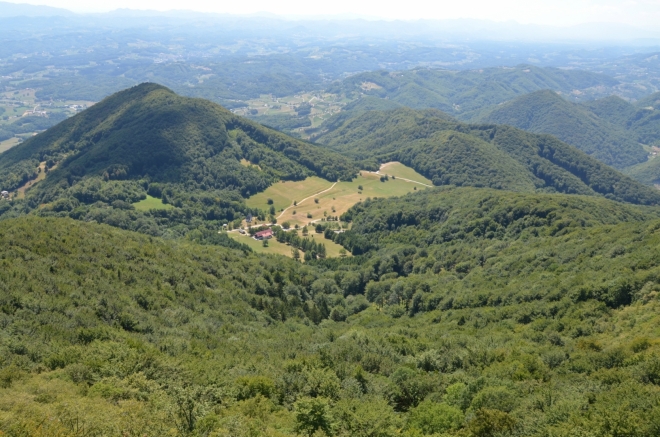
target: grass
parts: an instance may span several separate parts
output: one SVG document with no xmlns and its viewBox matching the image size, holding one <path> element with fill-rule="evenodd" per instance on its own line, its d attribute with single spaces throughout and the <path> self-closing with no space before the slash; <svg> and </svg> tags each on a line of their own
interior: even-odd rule
<svg viewBox="0 0 660 437">
<path fill-rule="evenodd" d="M 431 181 L 415 171 L 415 170 L 402 164 L 399 162 L 390 162 L 382 165 L 380 169 L 380 173 L 388 175 L 412 180 L 423 183 L 423 184 L 432 185 L 432 181 Z"/>
<path fill-rule="evenodd" d="M 256 169 L 261 170 L 261 168 L 259 165 L 253 164 L 249 161 L 243 158 L 243 159 L 240 160 L 240 162 L 242 166 L 250 168 L 251 167 L 258 168 Z"/>
<path fill-rule="evenodd" d="M 145 211 L 157 209 L 173 209 L 174 207 L 168 204 L 164 204 L 160 199 L 147 195 L 146 199 L 140 201 L 133 204 L 136 210 Z"/>
<path fill-rule="evenodd" d="M 379 175 L 363 171 L 359 177 L 350 182 L 338 182 L 333 189 L 318 196 L 319 203 L 315 203 L 314 197 L 304 202 L 299 202 L 297 206 L 288 210 L 278 219 L 278 223 L 290 222 L 292 226 L 296 224 L 304 225 L 324 218 L 324 211 L 327 215 L 339 216 L 345 212 L 352 206 L 368 197 L 386 197 L 401 196 L 426 187 L 399 179 L 391 179 L 381 183 Z M 363 188 L 361 194 L 358 189 L 359 185 Z M 311 214 L 313 218 L 307 218 L 307 213 Z M 296 195 L 293 191 L 289 196 Z"/>
<path fill-rule="evenodd" d="M 19 144 L 19 138 L 15 137 L 4 141 L 0 142 L 0 153 L 1 153 L 8 150 L 13 147 Z"/>
<path fill-rule="evenodd" d="M 273 185 L 263 192 L 254 195 L 247 199 L 246 203 L 249 207 L 262 209 L 268 211 L 270 205 L 266 202 L 269 198 L 273 200 L 273 204 L 278 214 L 281 209 L 284 209 L 292 205 L 294 200 L 301 201 L 305 198 L 311 196 L 332 186 L 333 183 L 318 177 L 311 177 L 301 181 L 291 181 L 279 182 Z"/>
<path fill-rule="evenodd" d="M 16 190 L 18 199 L 24 199 L 26 191 L 37 183 L 45 179 L 47 175 L 45 168 L 46 162 L 41 162 L 39 166 L 40 170 L 36 178 L 28 182 Z M 57 168 L 57 166 L 53 166 L 51 171 Z"/>
<path fill-rule="evenodd" d="M 229 232 L 228 235 L 233 239 L 248 246 L 257 253 L 264 254 L 274 254 L 283 255 L 292 258 L 291 246 L 279 242 L 274 238 L 270 239 L 268 247 L 263 247 L 263 242 L 254 239 L 248 235 L 243 235 L 237 232 Z M 314 239 L 316 241 L 321 241 L 326 247 L 327 257 L 340 257 L 339 252 L 343 247 L 330 240 L 325 239 L 321 234 L 315 234 L 312 229 L 310 231 L 309 237 Z M 304 256 L 303 252 L 301 250 L 301 261 L 303 260 Z M 351 256 L 349 253 L 347 256 Z"/>
</svg>

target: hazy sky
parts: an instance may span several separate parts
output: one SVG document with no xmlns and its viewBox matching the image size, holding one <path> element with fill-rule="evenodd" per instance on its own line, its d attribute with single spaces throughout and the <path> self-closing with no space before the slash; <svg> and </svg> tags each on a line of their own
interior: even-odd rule
<svg viewBox="0 0 660 437">
<path fill-rule="evenodd" d="M 521 23 L 568 25 L 590 22 L 616 22 L 647 27 L 660 25 L 660 0 L 435 0 L 361 0 L 343 0 L 321 1 L 299 0 L 250 0 L 246 1 L 224 0 L 219 1 L 197 0 L 110 0 L 103 2 L 94 2 L 87 0 L 4 0 L 16 3 L 40 4 L 65 8 L 78 12 L 100 12 L 120 8 L 164 10 L 178 9 L 239 14 L 269 12 L 281 15 L 330 15 L 347 14 L 392 19 L 413 19 L 426 18 L 441 19 L 464 18 L 486 19 L 498 21 L 514 20 Z"/>
</svg>

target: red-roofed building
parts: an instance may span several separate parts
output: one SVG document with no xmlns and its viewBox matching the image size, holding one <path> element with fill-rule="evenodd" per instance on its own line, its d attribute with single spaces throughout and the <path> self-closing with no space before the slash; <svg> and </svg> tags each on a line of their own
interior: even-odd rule
<svg viewBox="0 0 660 437">
<path fill-rule="evenodd" d="M 273 237 L 273 233 L 272 229 L 267 229 L 262 231 L 255 233 L 254 238 L 257 240 L 269 239 Z"/>
</svg>

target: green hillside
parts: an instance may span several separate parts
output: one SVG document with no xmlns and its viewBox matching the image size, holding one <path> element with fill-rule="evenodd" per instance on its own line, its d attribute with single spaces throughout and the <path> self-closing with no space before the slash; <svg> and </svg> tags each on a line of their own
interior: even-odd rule
<svg viewBox="0 0 660 437">
<path fill-rule="evenodd" d="M 642 108 L 651 107 L 655 109 L 660 109 L 660 91 L 650 95 L 645 98 L 639 100 L 636 104 L 637 107 Z"/>
<path fill-rule="evenodd" d="M 652 95 L 645 100 L 638 102 L 634 105 L 614 96 L 607 98 L 583 103 L 599 117 L 624 130 L 626 135 L 631 136 L 634 140 L 647 145 L 651 145 L 660 146 L 660 102 L 656 101 L 658 95 Z"/>
<path fill-rule="evenodd" d="M 625 130 L 612 124 L 600 114 L 596 115 L 581 105 L 569 102 L 552 91 L 544 90 L 524 95 L 499 106 L 480 120 L 487 123 L 510 125 L 530 132 L 550 134 L 601 161 L 616 168 L 623 168 L 647 161 L 647 153 L 635 138 L 631 138 Z M 621 114 L 620 109 L 616 104 L 607 105 L 614 113 Z"/>
<path fill-rule="evenodd" d="M 3 190 L 17 191 L 19 199 L 25 190 L 25 198 L 8 211 L 6 205 L 0 205 L 0 214 L 15 215 L 38 208 L 41 214 L 61 215 L 113 224 L 124 228 L 159 234 L 166 232 L 182 233 L 205 222 L 217 230 L 223 223 L 237 219 L 249 213 L 242 199 L 263 190 L 278 180 L 300 180 L 316 175 L 331 181 L 352 179 L 359 169 L 351 160 L 319 147 L 292 138 L 235 115 L 221 107 L 205 100 L 180 97 L 164 87 L 153 84 L 143 84 L 116 94 L 3 154 L 0 160 L 0 179 Z M 146 198 L 148 194 L 172 205 L 175 209 L 151 213 L 133 210 L 132 204 Z M 48 174 L 45 179 L 26 191 L 42 170 Z M 244 166 L 240 160 L 246 160 L 254 165 Z"/>
<path fill-rule="evenodd" d="M 170 241 L 70 219 L 26 218 L 0 221 L 0 431 L 6 436 L 257 436 L 461 436 L 614 435 L 655 436 L 660 415 L 658 309 L 660 244 L 658 211 L 591 197 L 516 193 L 470 188 L 441 188 L 395 199 L 367 201 L 354 207 L 344 218 L 353 220 L 353 230 L 331 236 L 354 248 L 362 240 L 366 255 L 301 264 L 282 257 L 266 257 L 223 248 Z"/>
<path fill-rule="evenodd" d="M 347 119 L 339 119 L 315 140 L 341 153 L 363 159 L 384 162 L 395 160 L 406 164 L 433 181 L 434 185 L 457 185 L 478 186 L 528 192 L 542 190 L 574 194 L 601 195 L 615 200 L 645 204 L 658 204 L 660 193 L 623 175 L 570 146 L 548 135 L 535 135 L 508 126 L 470 125 L 452 121 L 445 116 L 439 116 L 435 110 L 418 111 L 404 108 L 392 111 L 363 113 Z"/>
<path fill-rule="evenodd" d="M 521 65 L 514 68 L 492 68 L 463 71 L 452 71 L 433 69 L 417 69 L 405 71 L 378 71 L 358 74 L 350 77 L 330 87 L 326 91 L 354 98 L 362 94 L 383 99 L 416 109 L 433 108 L 444 111 L 463 120 L 474 120 L 490 108 L 519 96 L 532 92 L 547 89 L 569 93 L 575 90 L 582 90 L 599 86 L 610 87 L 617 84 L 617 80 L 604 75 L 578 70 L 565 70 Z"/>
</svg>

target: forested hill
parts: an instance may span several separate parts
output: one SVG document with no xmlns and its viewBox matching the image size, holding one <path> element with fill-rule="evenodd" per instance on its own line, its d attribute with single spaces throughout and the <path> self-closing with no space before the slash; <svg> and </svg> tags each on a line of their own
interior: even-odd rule
<svg viewBox="0 0 660 437">
<path fill-rule="evenodd" d="M 12 191 L 13 201 L 0 203 L 0 218 L 14 217 L 30 212 L 46 215 L 66 216 L 88 221 L 94 221 L 154 235 L 182 236 L 194 229 L 204 228 L 217 231 L 224 224 L 261 212 L 247 208 L 243 198 L 266 189 L 277 180 L 299 180 L 315 175 L 334 181 L 352 179 L 359 169 L 354 161 L 329 150 L 298 140 L 240 117 L 209 101 L 181 97 L 159 85 L 143 84 L 116 94 L 3 154 L 0 160 L 0 189 Z M 144 199 L 149 205 L 139 209 L 133 205 Z"/>
<path fill-rule="evenodd" d="M 429 108 L 439 109 L 463 120 L 472 121 L 488 109 L 522 95 L 539 90 L 548 89 L 569 93 L 575 90 L 584 90 L 594 87 L 611 87 L 619 83 L 614 79 L 606 75 L 577 70 L 563 70 L 551 68 L 541 68 L 525 65 L 521 65 L 514 68 L 493 68 L 463 71 L 452 71 L 432 69 L 417 69 L 406 71 L 380 71 L 364 73 L 352 76 L 330 87 L 327 91 L 352 97 L 363 95 L 387 99 L 398 104 L 418 109 Z"/>
<path fill-rule="evenodd" d="M 584 106 L 570 102 L 550 90 L 544 90 L 524 95 L 499 106 L 480 120 L 481 122 L 510 125 L 530 132 L 551 134 L 563 141 L 578 148 L 593 157 L 616 168 L 623 168 L 647 161 L 647 153 L 636 138 L 628 133 L 625 126 L 613 124 L 604 117 L 595 114 Z M 634 109 L 631 105 L 621 100 L 624 103 Z"/>
<path fill-rule="evenodd" d="M 529 192 L 540 190 L 574 194 L 601 195 L 615 200 L 643 204 L 659 204 L 660 193 L 626 176 L 551 136 L 532 134 L 512 127 L 491 125 L 470 125 L 452 121 L 443 114 L 439 115 L 433 110 L 416 111 L 407 108 L 390 111 L 373 111 L 359 114 L 347 119 L 336 117 L 328 123 L 329 129 L 315 140 L 334 150 L 363 159 L 379 161 L 398 160 L 410 166 L 433 181 L 435 185 L 478 186 Z"/>
<path fill-rule="evenodd" d="M 650 107 L 655 109 L 660 110 L 660 92 L 657 92 L 647 97 L 636 102 L 638 107 L 642 108 L 646 108 Z"/>
<path fill-rule="evenodd" d="M 399 198 L 366 201 L 348 212 L 354 229 L 330 236 L 355 249 L 355 242 L 366 241 L 366 255 L 301 264 L 287 259 L 161 239 L 69 219 L 28 217 L 0 222 L 0 433 L 9 436 L 272 436 L 480 437 L 558 435 L 628 436 L 657 437 L 660 417 L 660 348 L 656 341 L 660 286 L 660 221 L 655 210 L 591 197 L 521 193 L 471 188 L 439 188 Z"/>
<path fill-rule="evenodd" d="M 118 93 L 3 154 L 0 163 L 0 179 L 5 190 L 12 191 L 36 175 L 39 161 L 58 166 L 39 187 L 41 203 L 52 201 L 55 187 L 70 186 L 87 177 L 100 177 L 113 180 L 148 178 L 152 182 L 179 184 L 189 190 L 234 189 L 245 195 L 263 190 L 278 179 L 300 179 L 314 174 L 330 180 L 351 179 L 358 169 L 351 161 L 337 154 L 287 136 L 240 117 L 209 101 L 180 97 L 164 87 L 154 84 L 143 84 Z M 240 159 L 247 160 L 261 168 L 242 166 Z"/>
</svg>

